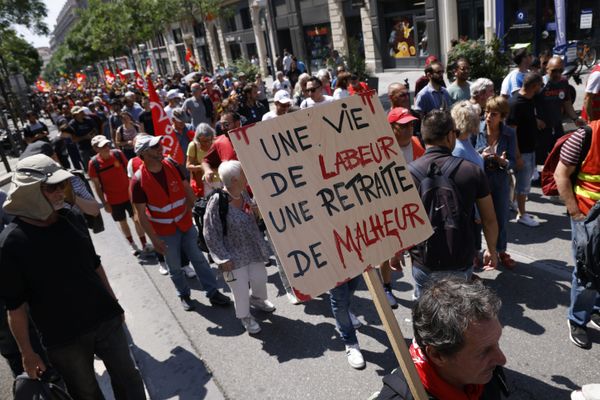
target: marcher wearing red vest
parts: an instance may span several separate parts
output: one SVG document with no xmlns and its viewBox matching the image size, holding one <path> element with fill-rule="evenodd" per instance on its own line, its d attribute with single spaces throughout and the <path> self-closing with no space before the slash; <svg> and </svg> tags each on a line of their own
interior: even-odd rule
<svg viewBox="0 0 600 400">
<path fill-rule="evenodd" d="M 408 109 L 400 107 L 393 107 L 388 114 L 388 121 L 392 128 L 395 137 L 407 164 L 420 157 L 424 154 L 425 150 L 422 146 L 417 137 L 413 135 L 413 129 L 414 121 L 418 120 Z M 387 300 L 392 308 L 397 308 L 398 304 L 396 299 L 392 292 L 392 269 L 402 272 L 402 265 L 399 261 L 403 259 L 403 254 L 401 253 L 384 262 L 380 266 L 380 270 Z"/>
<path fill-rule="evenodd" d="M 600 65 L 596 65 L 591 71 L 586 84 L 585 95 L 581 114 L 581 118 L 589 122 L 600 119 Z"/>
<path fill-rule="evenodd" d="M 350 95 L 355 95 L 353 94 L 369 91 L 370 89 L 366 83 L 360 81 L 358 76 L 356 74 L 352 74 L 350 78 L 350 83 L 348 87 L 348 91 Z"/>
<path fill-rule="evenodd" d="M 110 141 L 104 135 L 99 135 L 92 138 L 91 145 L 97 154 L 89 161 L 88 172 L 98 196 L 103 204 L 106 211 L 111 214 L 114 221 L 118 223 L 120 228 L 130 245 L 135 256 L 139 255 L 142 251 L 147 253 L 153 251 L 151 246 L 147 241 L 143 230 L 133 217 L 133 209 L 128 195 L 129 181 L 126 171 L 127 159 L 121 151 L 110 147 Z M 126 218 L 127 214 L 133 220 L 136 232 L 143 248 L 140 250 L 134 241 Z"/>
<path fill-rule="evenodd" d="M 182 252 L 189 259 L 212 305 L 226 306 L 231 304 L 230 299 L 217 290 L 217 283 L 208 263 L 197 245 L 197 231 L 192 222 L 191 210 L 195 201 L 195 196 L 181 166 L 171 159 L 163 159 L 162 136 L 143 135 L 137 138 L 134 151 L 143 160 L 143 164 L 135 174 L 131 182 L 131 196 L 141 225 L 150 238 L 156 250 L 165 255 L 168 270 L 185 311 L 190 311 L 196 308 L 190 297 L 190 289 L 183 271 L 181 260 Z"/>
<path fill-rule="evenodd" d="M 578 224 L 582 224 L 591 207 L 600 200 L 600 120 L 595 120 L 590 123 L 592 130 L 591 144 L 587 154 L 582 154 L 586 132 L 582 129 L 573 134 L 566 140 L 561 149 L 560 160 L 556 167 L 554 176 L 559 193 L 565 203 L 571 222 L 571 230 L 573 243 L 577 239 L 576 235 Z M 587 333 L 587 324 L 590 323 L 600 329 L 600 295 L 597 290 L 588 288 L 578 277 L 577 262 L 572 274 L 571 301 L 568 314 L 570 340 L 579 347 L 587 349 L 591 347 L 591 342 Z M 571 182 L 571 177 L 579 167 L 575 185 Z M 575 262 L 577 254 L 572 254 Z M 583 162 L 578 162 L 584 155 Z"/>
</svg>

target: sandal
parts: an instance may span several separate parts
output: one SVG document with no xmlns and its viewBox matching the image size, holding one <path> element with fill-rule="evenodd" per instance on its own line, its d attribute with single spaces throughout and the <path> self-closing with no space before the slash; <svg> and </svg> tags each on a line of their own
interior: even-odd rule
<svg viewBox="0 0 600 400">
<path fill-rule="evenodd" d="M 510 270 L 514 269 L 517 265 L 517 262 L 513 260 L 509 254 L 505 252 L 498 254 L 499 261 L 504 267 Z"/>
</svg>

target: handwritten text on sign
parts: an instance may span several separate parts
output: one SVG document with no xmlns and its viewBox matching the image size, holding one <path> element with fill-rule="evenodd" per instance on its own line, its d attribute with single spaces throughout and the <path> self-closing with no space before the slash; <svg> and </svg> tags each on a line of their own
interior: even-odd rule
<svg viewBox="0 0 600 400">
<path fill-rule="evenodd" d="M 408 248 L 428 238 L 432 231 L 411 177 L 380 102 L 373 91 L 359 96 L 354 96 L 325 105 L 292 113 L 230 132 L 230 136 L 266 223 L 274 245 L 292 286 L 301 300 L 317 296 L 391 257 L 400 250 Z"/>
</svg>

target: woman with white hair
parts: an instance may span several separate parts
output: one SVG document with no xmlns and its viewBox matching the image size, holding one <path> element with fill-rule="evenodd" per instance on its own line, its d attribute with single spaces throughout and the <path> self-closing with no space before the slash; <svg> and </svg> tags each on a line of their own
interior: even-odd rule
<svg viewBox="0 0 600 400">
<path fill-rule="evenodd" d="M 187 149 L 187 155 L 186 168 L 190 171 L 191 179 L 190 184 L 196 196 L 201 197 L 209 193 L 214 185 L 204 182 L 202 178 L 204 174 L 204 171 L 202 167 L 202 162 L 205 156 L 212 144 L 215 135 L 215 131 L 208 123 L 200 123 L 195 130 L 195 135 L 193 141 L 190 142 Z M 216 176 L 213 183 L 218 184 L 219 180 Z"/>
<path fill-rule="evenodd" d="M 307 98 L 308 96 L 306 89 L 307 83 L 311 75 L 304 73 L 299 76 L 298 81 L 294 87 L 293 100 L 294 100 L 293 104 L 297 107 L 299 107 L 303 100 Z"/>
<path fill-rule="evenodd" d="M 256 220 L 258 211 L 253 201 L 245 191 L 247 181 L 239 161 L 230 160 L 221 163 L 218 169 L 219 175 L 224 185 L 224 189 L 211 197 L 208 202 L 204 220 L 203 234 L 211 256 L 221 271 L 234 296 L 236 316 L 249 334 L 256 334 L 262 329 L 250 313 L 250 305 L 266 312 L 273 312 L 276 308 L 267 298 L 267 274 L 264 262 L 268 260 L 270 253 L 268 246 L 258 227 Z M 250 296 L 249 286 L 253 292 Z"/>
<path fill-rule="evenodd" d="M 324 68 L 318 71 L 316 76 L 321 80 L 323 89 L 325 95 L 331 96 L 333 95 L 331 85 L 331 76 L 328 70 Z"/>
<path fill-rule="evenodd" d="M 470 89 L 471 93 L 470 103 L 474 105 L 478 105 L 480 118 L 482 118 L 486 107 L 486 101 L 494 95 L 494 83 L 490 79 L 486 78 L 479 78 L 471 83 Z"/>
</svg>

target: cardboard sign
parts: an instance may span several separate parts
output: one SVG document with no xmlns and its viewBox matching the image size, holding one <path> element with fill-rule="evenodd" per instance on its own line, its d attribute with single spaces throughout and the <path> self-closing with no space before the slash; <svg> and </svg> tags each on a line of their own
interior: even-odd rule
<svg viewBox="0 0 600 400">
<path fill-rule="evenodd" d="M 375 92 L 371 91 L 321 106 L 295 112 L 266 121 L 234 130 L 229 134 L 268 229 L 275 248 L 292 287 L 300 300 L 307 300 L 333 288 L 390 258 L 399 251 L 408 248 L 430 237 L 432 230 L 398 144 Z"/>
</svg>

